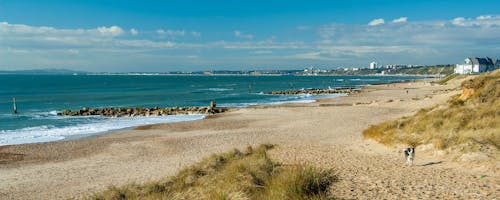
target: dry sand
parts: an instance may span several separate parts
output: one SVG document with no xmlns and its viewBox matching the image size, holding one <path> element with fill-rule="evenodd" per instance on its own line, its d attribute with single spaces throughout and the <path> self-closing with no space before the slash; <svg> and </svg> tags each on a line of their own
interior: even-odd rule
<svg viewBox="0 0 500 200">
<path fill-rule="evenodd" d="M 444 86 L 431 84 L 427 82 L 416 82 L 374 86 L 366 87 L 362 93 L 349 96 L 323 100 L 308 104 L 294 104 L 247 108 L 197 121 L 139 127 L 134 130 L 119 131 L 95 137 L 71 141 L 18 145 L 0 147 L 0 199 L 62 199 L 74 197 L 83 197 L 112 185 L 121 185 L 134 182 L 140 183 L 159 179 L 165 176 L 173 175 L 181 168 L 198 161 L 202 158 L 211 154 L 263 143 L 277 144 L 278 148 L 271 151 L 272 158 L 286 164 L 306 163 L 320 167 L 335 168 L 341 180 L 332 186 L 331 192 L 341 199 L 494 199 L 500 197 L 500 182 L 499 175 L 493 171 L 482 171 L 464 170 L 445 157 L 434 157 L 431 152 L 423 153 L 417 152 L 416 165 L 411 167 L 404 166 L 404 159 L 398 149 L 385 147 L 371 141 L 362 140 L 361 132 L 370 125 L 380 123 L 387 120 L 409 115 L 422 108 L 445 102 L 451 95 L 458 94 L 458 80 Z"/>
</svg>

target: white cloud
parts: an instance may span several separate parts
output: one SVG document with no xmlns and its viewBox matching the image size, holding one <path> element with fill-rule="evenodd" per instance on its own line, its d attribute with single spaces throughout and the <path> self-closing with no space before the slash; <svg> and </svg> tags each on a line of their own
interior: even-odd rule
<svg viewBox="0 0 500 200">
<path fill-rule="evenodd" d="M 113 36 L 111 37 L 122 35 L 124 32 L 125 31 L 121 28 L 117 26 L 105 27 L 104 26 L 102 27 L 97 28 L 98 32 L 102 34 L 102 35 L 109 36 Z"/>
<path fill-rule="evenodd" d="M 393 23 L 403 23 L 407 22 L 408 18 L 409 17 L 402 17 L 392 20 Z"/>
<path fill-rule="evenodd" d="M 321 52 L 310 52 L 308 53 L 303 53 L 294 55 L 293 57 L 297 59 L 301 59 L 316 60 L 321 60 L 325 59 L 321 56 Z"/>
<path fill-rule="evenodd" d="M 493 19 L 493 16 L 489 15 L 482 15 L 475 18 L 478 20 L 486 20 Z"/>
<path fill-rule="evenodd" d="M 138 35 L 139 33 L 137 29 L 133 28 L 131 30 L 130 28 L 130 33 L 133 35 Z"/>
<path fill-rule="evenodd" d="M 411 21 L 404 23 L 389 23 L 383 26 L 379 26 L 344 24 L 334 24 L 321 26 L 317 30 L 322 39 L 328 41 L 328 43 L 323 42 L 316 45 L 312 52 L 317 52 L 314 54 L 309 54 L 310 59 L 320 51 L 320 58 L 328 57 L 338 59 L 348 59 L 352 62 L 369 58 L 384 58 L 391 62 L 416 62 L 425 64 L 448 63 L 458 62 L 463 56 L 482 56 L 486 55 L 494 57 L 500 52 L 500 16 L 479 16 L 474 18 L 458 18 L 447 20 Z"/>
<path fill-rule="evenodd" d="M 201 35 L 201 33 L 200 32 L 192 31 L 189 33 L 194 37 L 200 37 Z"/>
<path fill-rule="evenodd" d="M 374 26 L 381 25 L 385 23 L 385 20 L 381 18 L 377 19 L 375 19 L 369 22 L 368 25 L 370 26 Z"/>
<path fill-rule="evenodd" d="M 286 42 L 276 43 L 271 41 L 265 40 L 266 41 L 250 42 L 231 42 L 221 41 L 217 42 L 209 43 L 210 46 L 223 48 L 228 49 L 249 49 L 247 50 L 256 49 L 268 49 L 266 50 L 275 49 L 297 49 L 308 48 L 312 45 L 301 42 Z"/>
<path fill-rule="evenodd" d="M 241 32 L 237 30 L 234 31 L 234 36 L 238 38 L 251 39 L 254 37 L 252 34 L 244 34 Z"/>
<path fill-rule="evenodd" d="M 168 42 L 159 42 L 148 40 L 121 40 L 115 42 L 115 46 L 122 47 L 127 47 L 146 48 L 170 48 L 175 46 L 176 44 L 172 42 L 166 41 Z"/>
<path fill-rule="evenodd" d="M 475 18 L 470 18 L 458 17 L 452 20 L 451 24 L 458 26 L 469 27 L 475 26 L 476 27 L 491 27 L 500 26 L 500 16 L 486 15 L 482 15 Z"/>
<path fill-rule="evenodd" d="M 186 31 L 182 30 L 166 30 L 160 29 L 156 31 L 158 35 L 162 38 L 164 37 L 173 38 L 184 37 L 186 35 Z"/>
<path fill-rule="evenodd" d="M 6 22 L 0 22 L 0 38 L 2 38 L 2 45 L 28 48 L 33 49 L 39 48 L 42 49 L 72 49 L 73 52 L 77 51 L 82 52 L 82 49 L 97 48 L 109 49 L 118 48 L 129 46 L 148 48 L 166 48 L 175 46 L 171 42 L 167 43 L 151 41 L 151 40 L 129 40 L 116 37 L 125 33 L 121 28 L 116 26 L 106 27 L 100 27 L 93 29 L 59 29 L 51 27 L 40 27 L 17 24 L 10 24 Z M 135 29 L 130 30 L 132 35 Z"/>
<path fill-rule="evenodd" d="M 258 50 L 256 51 L 252 51 L 249 53 L 254 54 L 271 54 L 274 52 L 270 50 Z"/>
<path fill-rule="evenodd" d="M 160 38 L 165 38 L 165 37 L 174 39 L 177 38 L 188 36 L 196 37 L 200 37 L 201 36 L 201 32 L 194 31 L 176 30 L 168 30 L 158 29 L 156 32 Z"/>
<path fill-rule="evenodd" d="M 332 24 L 319 27 L 318 33 L 323 39 L 333 41 L 337 45 L 374 45 L 378 46 L 397 45 L 407 45 L 420 46 L 427 45 L 436 46 L 451 45 L 455 46 L 475 44 L 491 45 L 500 43 L 500 16 L 481 16 L 477 18 L 467 19 L 461 17 L 445 21 L 414 21 L 403 23 L 394 24 L 390 23 L 385 26 L 355 25 L 343 24 Z M 474 27 L 482 27 L 480 32 Z"/>
<path fill-rule="evenodd" d="M 458 17 L 452 20 L 452 24 L 460 26 L 465 26 L 465 18 L 461 17 Z"/>
</svg>

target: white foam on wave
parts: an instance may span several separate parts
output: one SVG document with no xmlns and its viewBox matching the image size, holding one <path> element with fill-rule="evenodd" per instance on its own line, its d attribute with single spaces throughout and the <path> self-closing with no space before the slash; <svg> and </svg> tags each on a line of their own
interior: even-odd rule
<svg viewBox="0 0 500 200">
<path fill-rule="evenodd" d="M 206 89 L 201 89 L 199 90 L 208 91 L 212 91 L 217 92 L 228 91 L 235 90 L 232 88 L 208 88 Z"/>
<path fill-rule="evenodd" d="M 254 102 L 252 103 L 224 103 L 218 104 L 218 106 L 225 107 L 238 108 L 242 108 L 250 106 L 261 105 L 266 103 L 260 103 Z"/>
<path fill-rule="evenodd" d="M 272 104 L 277 105 L 291 103 L 312 103 L 316 101 L 317 100 L 311 99 L 308 99 L 304 100 L 295 100 L 287 101 L 273 102 L 269 104 Z"/>
<path fill-rule="evenodd" d="M 308 94 L 286 95 L 280 95 L 274 98 L 271 98 L 264 101 L 259 102 L 245 103 L 228 103 L 220 104 L 220 106 L 225 107 L 245 107 L 259 105 L 276 105 L 290 103 L 312 103 L 316 101 L 318 99 L 328 98 L 332 98 L 341 96 L 345 96 L 348 94 L 337 93 L 339 94 L 322 94 L 316 95 Z M 257 94 L 262 95 L 268 95 L 273 96 L 275 95 L 257 93 Z"/>
<path fill-rule="evenodd" d="M 170 116 L 152 117 L 141 117 L 119 118 L 113 118 L 97 117 L 89 118 L 88 123 L 82 123 L 77 125 L 71 126 L 57 127 L 52 125 L 48 125 L 24 128 L 15 130 L 0 130 L 0 146 L 7 145 L 44 142 L 63 140 L 70 137 L 75 137 L 79 136 L 92 135 L 109 131 L 144 125 L 162 123 L 168 123 L 184 121 L 189 121 L 203 119 L 205 115 L 168 115 Z"/>
<path fill-rule="evenodd" d="M 49 115 L 57 115 L 58 112 L 55 110 L 48 112 Z"/>
<path fill-rule="evenodd" d="M 51 118 L 58 117 L 56 109 L 52 111 L 45 112 L 35 111 L 36 112 L 31 111 L 27 112 L 23 112 L 15 114 L 10 113 L 6 114 L 0 114 L 0 118 L 10 118 L 21 117 L 36 118 L 34 119 L 41 118 L 47 118 L 47 117 Z"/>
<path fill-rule="evenodd" d="M 317 100 L 311 99 L 305 99 L 301 100 L 292 100 L 274 101 L 261 102 L 245 103 L 230 103 L 220 104 L 221 107 L 225 107 L 242 108 L 251 106 L 262 105 L 276 105 L 288 103 L 312 103 L 316 101 Z"/>
</svg>

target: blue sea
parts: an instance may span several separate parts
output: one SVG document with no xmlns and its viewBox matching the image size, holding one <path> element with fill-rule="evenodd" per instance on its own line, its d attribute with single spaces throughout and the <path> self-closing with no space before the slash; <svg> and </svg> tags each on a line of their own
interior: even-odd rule
<svg viewBox="0 0 500 200">
<path fill-rule="evenodd" d="M 288 102 L 310 102 L 318 98 L 331 97 L 335 95 L 269 95 L 264 93 L 276 90 L 311 88 L 359 87 L 364 85 L 377 84 L 416 79 L 419 77 L 401 76 L 171 76 L 121 75 L 0 75 L 0 146 L 4 145 L 43 142 L 62 140 L 100 134 L 108 131 L 150 124 L 195 120 L 202 119 L 204 115 L 188 115 L 153 117 L 109 118 L 97 116 L 73 117 L 56 115 L 64 109 L 79 109 L 83 107 L 163 107 L 186 106 L 208 106 L 210 101 L 217 101 L 217 106 L 232 107 L 242 107 L 263 104 L 276 104 Z M 12 97 L 16 98 L 18 114 L 12 114 Z"/>
</svg>

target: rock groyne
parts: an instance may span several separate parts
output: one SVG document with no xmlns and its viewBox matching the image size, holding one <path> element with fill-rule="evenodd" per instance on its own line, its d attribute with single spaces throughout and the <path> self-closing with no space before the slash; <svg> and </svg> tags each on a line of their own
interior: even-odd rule
<svg viewBox="0 0 500 200">
<path fill-rule="evenodd" d="M 313 88 L 315 89 L 304 89 L 288 90 L 284 90 L 268 92 L 267 94 L 280 95 L 288 95 L 307 94 L 317 95 L 322 94 L 336 94 L 341 93 L 350 94 L 358 92 L 360 90 L 357 88 L 345 88 L 325 89 L 319 89 Z"/>
<path fill-rule="evenodd" d="M 161 108 L 157 107 L 151 108 L 116 108 L 112 107 L 108 108 L 88 108 L 84 107 L 78 110 L 69 110 L 67 109 L 57 114 L 59 115 L 66 116 L 93 116 L 98 115 L 108 117 L 124 117 L 147 116 L 158 116 L 175 115 L 198 114 L 213 114 L 226 112 L 230 108 L 216 107 L 212 107 L 206 106 L 204 107 L 171 107 Z"/>
</svg>

